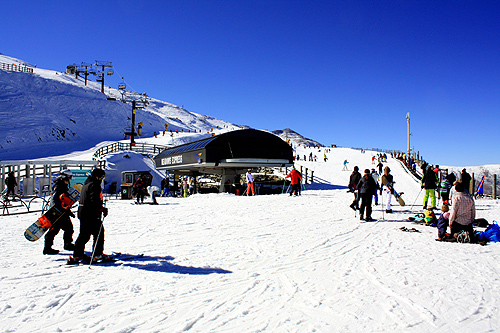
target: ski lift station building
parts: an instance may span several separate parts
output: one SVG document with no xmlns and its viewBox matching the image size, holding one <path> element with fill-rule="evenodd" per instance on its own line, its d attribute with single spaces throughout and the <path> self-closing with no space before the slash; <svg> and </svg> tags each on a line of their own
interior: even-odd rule
<svg viewBox="0 0 500 333">
<path fill-rule="evenodd" d="M 265 167 L 289 167 L 293 165 L 293 148 L 279 137 L 271 133 L 253 129 L 243 129 L 222 134 L 164 150 L 154 158 L 157 169 L 168 171 L 175 174 L 194 176 L 205 174 L 222 174 L 221 191 L 226 181 L 236 175 L 244 173 L 250 168 Z"/>
</svg>

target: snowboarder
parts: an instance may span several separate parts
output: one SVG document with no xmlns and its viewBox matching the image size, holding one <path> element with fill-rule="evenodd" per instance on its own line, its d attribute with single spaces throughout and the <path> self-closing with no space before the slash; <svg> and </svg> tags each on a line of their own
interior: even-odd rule
<svg viewBox="0 0 500 333">
<path fill-rule="evenodd" d="M 326 153 L 324 153 L 324 162 L 327 162 L 328 159 Z"/>
<path fill-rule="evenodd" d="M 248 169 L 247 174 L 246 172 L 247 189 L 246 191 L 247 195 L 250 195 L 250 190 L 252 193 L 252 195 L 255 195 L 254 183 L 254 179 L 252 174 L 251 173 L 251 169 Z"/>
<path fill-rule="evenodd" d="M 434 209 L 436 206 L 436 200 L 435 191 L 437 187 L 438 178 L 437 173 L 434 172 L 433 168 L 429 165 L 426 170 L 426 171 L 421 180 L 421 188 L 425 190 L 425 194 L 423 200 L 423 209 L 425 210 L 427 207 L 427 202 L 430 195 L 431 203 L 431 207 Z"/>
<path fill-rule="evenodd" d="M 350 178 L 348 186 L 349 187 L 349 191 L 354 193 L 354 199 L 351 205 L 349 206 L 354 210 L 358 210 L 359 208 L 359 198 L 357 190 L 357 185 L 361 178 L 361 175 L 358 170 L 359 170 L 358 166 L 354 166 L 353 172 L 350 176 Z"/>
<path fill-rule="evenodd" d="M 369 169 L 365 169 L 363 177 L 358 182 L 357 186 L 361 200 L 360 213 L 360 220 L 364 220 L 364 213 L 366 207 L 366 217 L 365 221 L 369 222 L 373 220 L 371 216 L 372 210 L 371 204 L 372 200 L 372 196 L 376 191 L 376 184 L 371 174 Z"/>
<path fill-rule="evenodd" d="M 291 197 L 293 193 L 296 197 L 297 196 L 300 188 L 300 181 L 302 178 L 301 174 L 294 168 L 293 166 L 291 172 L 284 178 L 290 178 L 291 184 L 292 189 L 291 190 L 290 195 Z"/>
<path fill-rule="evenodd" d="M 392 213 L 391 199 L 392 195 L 392 187 L 389 185 L 393 183 L 393 177 L 390 173 L 390 169 L 387 165 L 384 169 L 384 173 L 382 177 L 381 182 L 382 188 L 380 194 L 381 194 L 382 190 L 384 191 L 386 199 L 386 213 Z"/>
<path fill-rule="evenodd" d="M 104 244 L 104 228 L 102 224 L 102 217 L 106 217 L 108 213 L 108 209 L 104 205 L 101 184 L 106 175 L 104 170 L 96 168 L 86 180 L 81 192 L 80 200 L 78 210 L 78 217 L 80 220 L 80 233 L 75 243 L 75 247 L 73 257 L 69 259 L 75 261 L 106 260 L 110 257 L 103 254 Z M 89 241 L 91 236 L 93 236 L 93 240 L 94 258 L 91 258 L 84 253 L 86 243 Z"/>
<path fill-rule="evenodd" d="M 189 187 L 188 182 L 188 178 L 189 177 L 185 176 L 182 181 L 183 197 L 188 197 L 188 189 Z"/>
<path fill-rule="evenodd" d="M 58 254 L 60 251 L 52 248 L 55 236 L 58 234 L 61 229 L 64 231 L 63 237 L 64 241 L 64 250 L 74 251 L 73 237 L 74 229 L 70 216 L 75 217 L 71 211 L 71 207 L 63 207 L 63 205 L 60 196 L 65 193 L 68 196 L 69 185 L 73 175 L 71 171 L 67 169 L 60 172 L 60 176 L 55 179 L 52 188 L 54 192 L 51 201 L 52 206 L 56 207 L 59 211 L 63 212 L 67 211 L 67 214 L 65 214 L 58 220 L 56 224 L 51 227 L 45 236 L 45 245 L 43 250 L 43 254 L 48 255 Z"/>
</svg>

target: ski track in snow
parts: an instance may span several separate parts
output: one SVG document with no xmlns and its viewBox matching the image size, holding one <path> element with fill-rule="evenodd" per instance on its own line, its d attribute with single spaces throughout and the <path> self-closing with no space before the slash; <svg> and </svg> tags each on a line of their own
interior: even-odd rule
<svg viewBox="0 0 500 333">
<path fill-rule="evenodd" d="M 35 214 L 0 217 L 5 235 L 0 241 L 4 254 L 0 262 L 0 329 L 5 332 L 23 331 L 96 332 L 321 332 L 354 331 L 483 332 L 500 330 L 499 311 L 499 244 L 492 244 L 482 247 L 478 245 L 435 242 L 437 229 L 406 222 L 411 206 L 421 187 L 393 160 L 389 160 L 397 190 L 404 193 L 408 206 L 393 206 L 394 212 L 382 219 L 381 206 L 373 206 L 375 222 L 361 223 L 349 206 L 353 197 L 346 189 L 350 172 L 340 172 L 344 158 L 349 160 L 349 166 L 371 167 L 371 153 L 362 154 L 354 150 L 338 148 L 329 153 L 329 162 L 297 162 L 314 171 L 322 183 L 308 186 L 299 198 L 282 195 L 242 197 L 226 194 L 195 195 L 188 198 L 158 198 L 159 205 L 134 205 L 128 200 L 111 200 L 107 203 L 110 213 L 104 222 L 106 254 L 113 251 L 131 254 L 144 253 L 144 257 L 108 265 L 82 266 L 64 266 L 69 251 L 53 256 L 42 256 L 43 240 L 31 244 L 23 238 L 24 229 L 35 219 Z M 500 206 L 495 200 L 477 200 L 478 214 L 490 221 L 497 218 Z M 397 230 L 403 225 L 420 229 L 422 233 L 407 233 Z M 62 231 L 55 239 L 55 248 L 62 249 Z M 73 219 L 76 239 L 79 227 L 78 219 Z M 421 195 L 413 211 L 420 207 Z M 310 151 L 301 149 L 302 156 Z"/>
</svg>

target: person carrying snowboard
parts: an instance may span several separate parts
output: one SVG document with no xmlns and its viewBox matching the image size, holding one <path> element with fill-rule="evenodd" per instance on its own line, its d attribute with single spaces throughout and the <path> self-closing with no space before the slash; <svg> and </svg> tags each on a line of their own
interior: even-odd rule
<svg viewBox="0 0 500 333">
<path fill-rule="evenodd" d="M 372 210 L 371 201 L 372 203 L 372 196 L 376 191 L 376 184 L 371 174 L 369 169 L 365 169 L 363 177 L 358 182 L 357 186 L 361 200 L 360 213 L 360 220 L 364 220 L 364 213 L 366 207 L 366 217 L 365 221 L 368 222 L 373 220 L 371 216 Z"/>
<path fill-rule="evenodd" d="M 393 192 L 392 191 L 393 177 L 390 173 L 390 169 L 387 165 L 384 168 L 384 173 L 382 177 L 381 182 L 382 187 L 381 191 L 383 190 L 385 194 L 386 202 L 386 213 L 392 213 L 392 212 L 391 200 Z"/>
<path fill-rule="evenodd" d="M 60 176 L 55 179 L 52 189 L 53 191 L 53 195 L 51 201 L 51 206 L 56 207 L 62 214 L 58 221 L 48 231 L 45 236 L 45 243 L 43 251 L 43 255 L 51 255 L 58 254 L 60 251 L 52 248 L 55 236 L 58 234 L 61 229 L 64 231 L 63 237 L 64 241 L 64 250 L 74 251 L 73 237 L 74 229 L 70 217 L 76 217 L 71 211 L 71 207 L 64 207 L 61 198 L 62 194 L 68 196 L 69 185 L 73 175 L 70 170 L 64 170 L 60 172 Z"/>
<path fill-rule="evenodd" d="M 297 196 L 300 188 L 300 181 L 302 178 L 301 174 L 294 168 L 293 166 L 291 172 L 284 178 L 290 178 L 291 184 L 292 189 L 291 190 L 290 195 L 291 197 L 293 193 L 296 197 Z"/>
<path fill-rule="evenodd" d="M 358 166 L 354 166 L 352 174 L 351 173 L 349 183 L 348 185 L 349 191 L 354 193 L 354 199 L 351 205 L 349 206 L 354 210 L 358 210 L 359 208 L 359 198 L 357 190 L 357 185 L 361 178 L 361 175 L 358 170 L 359 170 Z"/>
<path fill-rule="evenodd" d="M 108 213 L 107 209 L 104 205 L 101 184 L 106 175 L 104 170 L 98 168 L 93 170 L 91 174 L 86 180 L 81 192 L 80 200 L 78 210 L 78 217 L 80 220 L 80 233 L 75 243 L 75 247 L 73 257 L 69 259 L 75 261 L 106 260 L 110 257 L 103 254 L 104 244 L 104 228 L 102 224 L 102 217 L 106 217 Z M 86 243 L 89 241 L 91 236 L 93 236 L 93 240 L 94 258 L 91 258 L 84 253 Z"/>
</svg>

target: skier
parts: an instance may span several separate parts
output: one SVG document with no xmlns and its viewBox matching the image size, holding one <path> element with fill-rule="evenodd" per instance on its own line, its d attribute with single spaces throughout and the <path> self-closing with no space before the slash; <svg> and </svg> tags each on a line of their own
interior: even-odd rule
<svg viewBox="0 0 500 333">
<path fill-rule="evenodd" d="M 284 178 L 290 178 L 292 188 L 290 194 L 291 197 L 293 193 L 296 197 L 298 194 L 298 192 L 300 188 L 300 181 L 302 178 L 301 174 L 294 168 L 293 166 L 291 172 Z"/>
<path fill-rule="evenodd" d="M 343 165 L 343 171 L 348 171 L 348 166 L 347 168 L 348 161 L 346 160 L 344 160 Z"/>
<path fill-rule="evenodd" d="M 324 162 L 327 162 L 328 159 L 326 153 L 324 153 Z"/>
<path fill-rule="evenodd" d="M 435 191 L 437 187 L 438 177 L 430 164 L 427 168 L 425 173 L 422 178 L 421 183 L 421 188 L 424 189 L 425 187 L 425 194 L 423 200 L 423 209 L 425 210 L 427 207 L 427 202 L 430 195 L 431 203 L 431 208 L 435 209 L 436 205 L 436 200 Z"/>
<path fill-rule="evenodd" d="M 142 175 L 137 178 L 138 179 L 134 182 L 133 187 L 134 191 L 137 197 L 136 204 L 144 203 L 145 190 L 146 190 L 145 184 L 143 178 L 143 176 Z"/>
<path fill-rule="evenodd" d="M 247 188 L 247 195 L 250 195 L 250 190 L 252 193 L 252 195 L 255 195 L 254 183 L 254 179 L 252 174 L 251 173 L 251 169 L 248 169 L 248 170 L 246 174 Z"/>
<path fill-rule="evenodd" d="M 185 176 L 182 181 L 183 197 L 188 197 L 188 189 L 189 187 L 188 182 L 188 178 L 189 177 Z"/>
<path fill-rule="evenodd" d="M 378 205 L 378 192 L 380 188 L 379 183 L 379 175 L 376 171 L 376 170 L 372 168 L 371 171 L 371 175 L 374 180 L 376 184 L 376 189 L 374 193 L 374 201 L 375 205 Z"/>
<path fill-rule="evenodd" d="M 372 196 L 376 191 L 376 184 L 371 174 L 369 169 L 365 169 L 363 177 L 359 181 L 357 185 L 358 190 L 361 198 L 360 215 L 360 220 L 363 220 L 364 216 L 365 209 L 366 207 L 366 217 L 365 221 L 368 222 L 373 220 L 371 216 L 372 210 L 371 204 L 372 200 Z"/>
<path fill-rule="evenodd" d="M 381 180 L 382 190 L 381 188 L 380 193 L 381 194 L 383 189 L 386 199 L 386 213 L 392 213 L 391 199 L 392 195 L 392 190 L 386 185 L 394 183 L 393 182 L 393 177 L 390 173 L 390 169 L 387 165 L 384 169 L 384 173 Z"/>
<path fill-rule="evenodd" d="M 7 191 L 5 197 L 7 200 L 10 193 L 14 199 L 15 195 L 15 188 L 17 185 L 17 181 L 16 179 L 13 171 L 12 171 L 10 172 L 9 172 L 7 177 L 6 179 Z"/>
<path fill-rule="evenodd" d="M 58 254 L 60 251 L 52 248 L 54 239 L 61 229 L 64 231 L 63 240 L 64 238 L 64 250 L 74 251 L 73 237 L 74 229 L 70 217 L 76 217 L 71 211 L 71 207 L 63 207 L 61 199 L 61 195 L 65 194 L 69 197 L 68 193 L 69 185 L 73 175 L 70 170 L 64 170 L 60 172 L 60 176 L 55 179 L 52 188 L 54 192 L 51 201 L 51 206 L 53 206 L 63 213 L 61 217 L 50 229 L 45 236 L 45 245 L 43 251 L 43 255 L 49 255 Z"/>
<path fill-rule="evenodd" d="M 349 185 L 348 183 L 349 191 L 354 193 L 354 199 L 351 205 L 349 206 L 354 210 L 360 209 L 359 208 L 359 198 L 357 190 L 357 185 L 361 178 L 361 175 L 358 170 L 359 170 L 358 166 L 354 166 L 353 172 L 350 176 Z"/>
<path fill-rule="evenodd" d="M 78 262 L 83 260 L 87 261 L 94 260 L 110 260 L 109 256 L 103 254 L 104 244 L 104 229 L 101 216 L 106 217 L 108 213 L 108 209 L 104 205 L 101 184 L 106 175 L 104 170 L 98 168 L 93 170 L 91 174 L 86 180 L 81 192 L 80 200 L 78 210 L 78 217 L 80 220 L 80 232 L 75 244 L 73 256 L 70 260 Z M 91 258 L 84 253 L 85 246 L 92 234 L 93 240 L 94 258 Z"/>
</svg>

